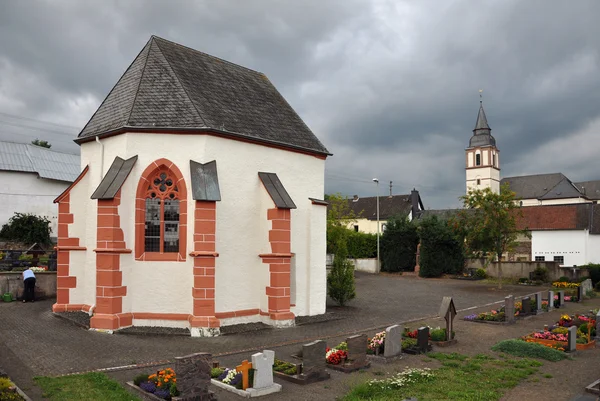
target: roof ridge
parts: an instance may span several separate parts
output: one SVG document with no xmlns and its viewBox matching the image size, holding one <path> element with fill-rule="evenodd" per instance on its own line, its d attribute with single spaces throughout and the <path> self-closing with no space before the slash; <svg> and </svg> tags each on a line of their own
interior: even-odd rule
<svg viewBox="0 0 600 401">
<path fill-rule="evenodd" d="M 516 176 L 506 177 L 502 178 L 502 180 L 514 178 L 520 178 L 529 177 L 542 176 L 557 175 L 561 175 L 566 178 L 567 178 L 563 173 L 557 172 L 559 173 L 545 173 L 533 174 Z"/>
<path fill-rule="evenodd" d="M 119 84 L 125 75 L 131 68 L 137 59 L 142 53 L 150 43 L 152 37 L 147 43 L 140 51 L 124 71 L 101 103 L 81 130 L 77 136 L 78 139 L 96 115 L 102 108 L 102 107 L 115 89 Z"/>
<path fill-rule="evenodd" d="M 196 110 L 198 116 L 202 122 L 205 127 L 208 127 L 205 120 L 193 101 L 185 87 L 182 83 L 180 79 L 168 58 L 164 53 L 160 46 L 160 45 L 156 39 L 163 39 L 156 36 L 152 35 L 151 40 L 154 40 L 160 53 L 169 66 L 175 78 L 179 84 L 186 96 L 188 101 L 190 102 L 194 110 Z M 173 43 L 175 42 L 167 41 Z"/>
<path fill-rule="evenodd" d="M 77 156 L 79 157 L 81 155 L 66 152 L 62 151 L 54 150 L 50 148 L 46 148 L 42 146 L 37 146 L 30 143 L 15 142 L 11 141 L 0 140 L 0 143 L 19 145 L 23 146 L 27 148 L 30 147 L 34 147 L 41 150 L 50 152 L 64 154 L 73 156 Z"/>
<path fill-rule="evenodd" d="M 150 54 L 150 52 L 152 45 L 151 41 L 153 40 L 153 37 L 151 37 L 147 44 L 142 50 L 143 51 L 146 46 L 151 45 L 149 46 L 144 65 L 141 72 L 134 98 L 131 104 L 131 108 L 127 117 L 125 121 L 125 125 L 129 127 L 129 122 L 131 118 L 140 89 L 142 81 L 143 81 L 144 75 Z M 134 60 L 135 63 L 135 60 L 137 57 Z"/>
<path fill-rule="evenodd" d="M 248 71 L 266 76 L 265 74 L 261 72 L 232 62 L 221 58 L 198 50 L 167 39 L 161 37 L 156 35 L 151 35 L 151 38 L 158 39 L 169 43 L 170 44 L 190 50 L 196 53 L 199 53 L 231 65 Z"/>
</svg>

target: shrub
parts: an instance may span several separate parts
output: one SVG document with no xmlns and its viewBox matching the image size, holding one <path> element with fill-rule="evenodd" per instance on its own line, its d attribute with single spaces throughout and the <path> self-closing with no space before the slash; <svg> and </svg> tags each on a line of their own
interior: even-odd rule
<svg viewBox="0 0 600 401">
<path fill-rule="evenodd" d="M 520 277 L 522 278 L 519 278 L 518 282 L 521 283 L 527 283 L 531 280 L 530 279 L 525 277 Z"/>
<path fill-rule="evenodd" d="M 225 370 L 225 369 L 216 367 L 218 368 L 212 368 L 210 373 L 211 377 L 211 378 L 215 379 L 219 377 Z"/>
<path fill-rule="evenodd" d="M 356 232 L 348 229 L 347 237 L 347 246 L 349 257 L 357 259 L 370 258 L 377 258 L 377 235 L 368 233 Z"/>
<path fill-rule="evenodd" d="M 589 273 L 589 277 L 592 281 L 593 285 L 596 286 L 599 282 L 600 284 L 600 264 L 588 264 L 590 265 L 582 266 L 583 268 L 587 268 Z"/>
<path fill-rule="evenodd" d="M 537 343 L 530 343 L 522 340 L 510 339 L 499 342 L 493 346 L 491 350 L 498 352 L 502 352 L 516 356 L 523 357 L 543 359 L 554 362 L 562 360 L 567 358 L 567 355 L 563 352 L 548 347 Z"/>
<path fill-rule="evenodd" d="M 570 279 L 569 278 L 565 276 L 561 276 L 558 280 L 555 281 L 560 282 L 570 282 Z"/>
<path fill-rule="evenodd" d="M 356 297 L 354 275 L 354 266 L 347 258 L 347 250 L 346 245 L 342 239 L 337 246 L 337 251 L 335 255 L 332 268 L 327 277 L 327 285 L 328 295 L 341 306 L 345 306 L 346 302 Z"/>
<path fill-rule="evenodd" d="M 137 376 L 136 376 L 133 381 L 136 386 L 139 386 L 141 383 L 146 382 L 148 381 L 149 375 L 150 374 L 141 374 Z"/>
<path fill-rule="evenodd" d="M 531 279 L 534 281 L 548 282 L 549 280 L 549 273 L 547 268 L 543 267 L 537 267 L 531 274 Z"/>
<path fill-rule="evenodd" d="M 0 377 L 0 392 L 8 389 L 13 386 L 12 382 L 7 378 Z"/>
<path fill-rule="evenodd" d="M 21 242 L 30 245 L 37 243 L 41 245 L 48 245 L 51 243 L 50 238 L 50 221 L 45 217 L 38 216 L 33 214 L 29 214 L 15 213 L 13 217 L 10 218 L 9 222 L 3 225 L 0 231 L 0 238 L 7 240 Z"/>
<path fill-rule="evenodd" d="M 464 265 L 463 245 L 454 234 L 446 222 L 441 221 L 436 216 L 420 221 L 418 232 L 421 240 L 420 259 L 420 276 L 425 277 L 438 277 L 444 274 L 454 274 L 462 272 Z"/>
<path fill-rule="evenodd" d="M 388 220 L 386 225 L 386 229 L 380 239 L 381 265 L 381 270 L 389 272 L 408 271 L 413 271 L 416 264 L 416 257 L 417 245 L 419 240 L 416 225 L 405 218 L 393 218 Z"/>
<path fill-rule="evenodd" d="M 487 278 L 487 274 L 485 270 L 481 268 L 480 268 L 475 271 L 474 276 L 476 278 L 483 279 Z"/>
</svg>

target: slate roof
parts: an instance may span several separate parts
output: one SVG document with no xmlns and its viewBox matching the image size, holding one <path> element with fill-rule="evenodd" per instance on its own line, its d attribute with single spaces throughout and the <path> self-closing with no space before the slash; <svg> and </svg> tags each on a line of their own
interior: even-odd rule
<svg viewBox="0 0 600 401">
<path fill-rule="evenodd" d="M 278 177 L 276 173 L 260 172 L 258 174 L 260 179 L 268 193 L 271 198 L 275 204 L 277 208 L 286 209 L 295 209 L 297 208 L 290 196 Z"/>
<path fill-rule="evenodd" d="M 489 126 L 485 112 L 481 102 L 475 126 L 473 130 L 473 135 L 470 139 L 469 144 L 469 148 L 475 147 L 492 146 L 496 146 L 496 142 L 495 138 L 491 134 L 491 129 Z"/>
<path fill-rule="evenodd" d="M 424 210 L 419 213 L 419 219 L 425 219 L 429 217 L 435 216 L 439 219 L 445 221 L 457 216 L 460 211 L 465 209 L 437 209 L 439 210 L 432 209 Z"/>
<path fill-rule="evenodd" d="M 600 180 L 596 180 L 594 181 L 589 181 L 581 182 L 573 183 L 585 197 L 592 200 L 600 200 Z"/>
<path fill-rule="evenodd" d="M 48 179 L 67 182 L 73 182 L 78 176 L 80 172 L 80 156 L 56 151 L 35 145 L 7 142 L 0 142 L 0 170 L 37 173 L 40 178 Z"/>
<path fill-rule="evenodd" d="M 237 137 L 289 147 L 327 155 L 328 151 L 276 89 L 264 74 L 226 61 L 158 37 L 152 36 L 80 133 L 76 142 L 81 143 L 94 137 L 117 132 L 123 129 L 157 130 L 169 128 L 174 129 L 215 131 L 225 136 Z"/>
<path fill-rule="evenodd" d="M 381 196 L 379 197 L 380 205 L 379 203 L 380 212 L 379 214 L 380 220 L 385 220 L 397 216 L 407 217 L 412 209 L 411 194 L 405 195 Z M 348 199 L 347 202 L 350 207 L 358 217 L 370 220 L 377 220 L 377 197 L 362 197 L 355 201 L 354 199 Z M 419 201 L 422 210 L 423 207 L 419 196 Z"/>
<path fill-rule="evenodd" d="M 92 195 L 90 199 L 113 199 L 121 188 L 136 163 L 138 157 L 136 155 L 126 160 L 116 156 L 108 171 L 101 181 L 97 188 Z"/>
<path fill-rule="evenodd" d="M 503 178 L 501 181 L 501 185 L 508 183 L 512 191 L 516 193 L 517 198 L 528 199 L 539 199 L 545 195 L 562 181 L 566 179 L 569 180 L 561 173 L 554 173 L 550 174 L 544 174 Z"/>
</svg>

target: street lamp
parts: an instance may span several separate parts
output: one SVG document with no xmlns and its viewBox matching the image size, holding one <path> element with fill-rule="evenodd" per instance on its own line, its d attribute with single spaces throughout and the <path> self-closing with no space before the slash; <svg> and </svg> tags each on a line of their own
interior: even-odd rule
<svg viewBox="0 0 600 401">
<path fill-rule="evenodd" d="M 373 178 L 373 182 L 375 182 L 377 186 L 377 207 L 376 205 L 377 215 L 377 270 L 379 273 L 380 269 L 380 232 L 379 211 L 379 181 L 377 178 Z"/>
</svg>

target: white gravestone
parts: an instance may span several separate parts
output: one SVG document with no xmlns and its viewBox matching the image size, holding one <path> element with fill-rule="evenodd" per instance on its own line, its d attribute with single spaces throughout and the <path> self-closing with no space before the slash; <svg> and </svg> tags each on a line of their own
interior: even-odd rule
<svg viewBox="0 0 600 401">
<path fill-rule="evenodd" d="M 252 367 L 255 371 L 253 381 L 253 388 L 257 389 L 269 387 L 273 385 L 273 368 L 275 351 L 265 350 L 261 353 L 253 354 L 251 358 L 252 362 Z"/>
<path fill-rule="evenodd" d="M 386 334 L 384 346 L 384 357 L 393 357 L 401 354 L 402 338 L 402 326 L 394 325 L 386 328 Z"/>
</svg>

